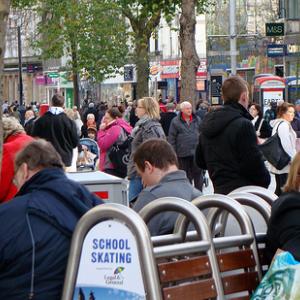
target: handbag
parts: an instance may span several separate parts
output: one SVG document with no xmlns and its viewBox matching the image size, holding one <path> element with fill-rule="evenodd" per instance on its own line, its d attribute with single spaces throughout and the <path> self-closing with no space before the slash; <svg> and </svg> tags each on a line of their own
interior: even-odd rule
<svg viewBox="0 0 300 300">
<path fill-rule="evenodd" d="M 263 154 L 263 155 L 268 162 L 278 170 L 282 170 L 284 167 L 288 165 L 291 159 L 291 158 L 285 151 L 282 146 L 280 138 L 278 134 L 278 129 L 280 125 L 283 121 L 282 120 L 277 127 L 276 133 L 265 141 L 263 144 L 259 145 L 259 148 Z"/>
<path fill-rule="evenodd" d="M 300 263 L 294 259 L 291 253 L 287 252 L 281 252 L 275 256 L 273 261 L 269 269 L 258 286 L 256 290 L 252 295 L 251 300 L 281 300 L 285 299 L 294 300 L 300 299 Z"/>
<path fill-rule="evenodd" d="M 119 142 L 114 143 L 110 149 L 108 156 L 111 162 L 114 166 L 118 173 L 119 177 L 125 178 L 127 175 L 127 168 L 128 162 L 129 162 L 132 137 L 122 128 L 125 134 L 125 138 L 121 143 Z"/>
</svg>

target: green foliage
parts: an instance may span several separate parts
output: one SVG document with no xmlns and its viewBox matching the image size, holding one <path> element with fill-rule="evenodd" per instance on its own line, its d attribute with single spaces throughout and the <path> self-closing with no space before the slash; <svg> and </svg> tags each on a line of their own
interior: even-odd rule
<svg viewBox="0 0 300 300">
<path fill-rule="evenodd" d="M 113 74 L 122 66 L 126 63 L 126 57 L 128 52 L 125 20 L 120 15 L 122 14 L 113 2 L 104 0 L 100 1 L 94 0 L 40 0 L 36 8 L 41 20 L 38 25 L 38 37 L 35 42 L 35 47 L 42 49 L 42 55 L 43 59 L 59 58 L 65 55 L 69 58 L 69 65 L 73 72 L 78 72 L 84 68 L 88 70 L 89 74 L 97 80 L 101 81 L 106 76 Z"/>
</svg>

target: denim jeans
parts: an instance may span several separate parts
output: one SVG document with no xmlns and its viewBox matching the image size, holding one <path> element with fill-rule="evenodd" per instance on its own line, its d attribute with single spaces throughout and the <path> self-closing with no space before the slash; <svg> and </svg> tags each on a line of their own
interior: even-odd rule
<svg viewBox="0 0 300 300">
<path fill-rule="evenodd" d="M 129 186 L 128 197 L 129 203 L 136 199 L 139 194 L 143 189 L 143 187 L 141 179 L 139 176 L 138 176 L 131 178 L 129 181 Z"/>
</svg>

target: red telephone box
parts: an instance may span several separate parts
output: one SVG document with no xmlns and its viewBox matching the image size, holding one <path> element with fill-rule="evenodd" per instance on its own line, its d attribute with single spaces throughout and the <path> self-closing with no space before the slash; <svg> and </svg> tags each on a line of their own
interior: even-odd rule
<svg viewBox="0 0 300 300">
<path fill-rule="evenodd" d="M 269 76 L 265 77 L 260 77 L 256 79 L 255 78 L 254 87 L 254 101 L 260 104 L 264 112 L 269 108 L 271 102 L 276 102 L 281 101 L 285 99 L 285 79 L 282 78 L 277 76 Z"/>
</svg>

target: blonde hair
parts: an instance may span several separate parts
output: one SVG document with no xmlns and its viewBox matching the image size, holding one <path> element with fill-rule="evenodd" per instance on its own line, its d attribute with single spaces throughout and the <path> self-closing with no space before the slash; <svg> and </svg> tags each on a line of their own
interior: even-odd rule
<svg viewBox="0 0 300 300">
<path fill-rule="evenodd" d="M 19 133 L 23 133 L 25 132 L 24 129 L 18 120 L 14 117 L 3 117 L 2 121 L 3 123 L 3 141 L 5 142 L 6 139 L 11 135 Z"/>
<path fill-rule="evenodd" d="M 67 108 L 66 110 L 65 108 L 65 112 L 68 117 L 72 120 L 73 120 L 77 119 L 75 117 L 75 113 L 71 108 Z"/>
<path fill-rule="evenodd" d="M 286 192 L 290 192 L 297 191 L 298 193 L 300 186 L 300 153 L 297 153 L 292 162 L 290 168 L 287 181 L 283 189 Z"/>
<path fill-rule="evenodd" d="M 138 102 L 142 105 L 145 110 L 146 115 L 153 119 L 160 119 L 160 110 L 158 102 L 153 98 L 151 97 L 144 97 L 138 100 Z"/>
</svg>

